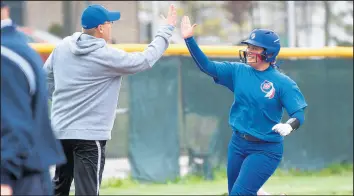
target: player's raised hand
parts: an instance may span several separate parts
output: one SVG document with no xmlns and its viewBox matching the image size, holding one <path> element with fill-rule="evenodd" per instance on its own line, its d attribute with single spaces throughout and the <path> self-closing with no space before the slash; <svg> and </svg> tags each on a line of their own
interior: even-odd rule
<svg viewBox="0 0 354 196">
<path fill-rule="evenodd" d="M 194 34 L 194 29 L 196 25 L 197 27 L 197 24 L 193 24 L 193 26 L 191 26 L 190 20 L 188 16 L 184 16 L 181 22 L 181 32 L 184 39 L 186 39 L 193 36 Z"/>
</svg>

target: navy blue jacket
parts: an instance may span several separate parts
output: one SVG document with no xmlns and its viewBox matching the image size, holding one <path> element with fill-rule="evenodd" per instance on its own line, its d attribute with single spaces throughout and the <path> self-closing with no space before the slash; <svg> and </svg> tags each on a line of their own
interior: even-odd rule
<svg viewBox="0 0 354 196">
<path fill-rule="evenodd" d="M 15 26 L 11 24 L 1 28 L 1 184 L 8 184 L 9 180 L 15 180 L 21 178 L 27 173 L 48 171 L 50 166 L 52 165 L 65 163 L 66 159 L 59 141 L 56 140 L 52 130 L 48 114 L 48 107 L 47 90 L 44 70 L 42 68 L 43 62 L 39 55 L 28 45 L 24 36 L 17 31 Z"/>
</svg>

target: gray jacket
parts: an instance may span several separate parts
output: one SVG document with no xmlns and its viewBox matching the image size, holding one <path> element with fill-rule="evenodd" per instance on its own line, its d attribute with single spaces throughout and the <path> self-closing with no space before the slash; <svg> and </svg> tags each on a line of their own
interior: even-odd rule
<svg viewBox="0 0 354 196">
<path fill-rule="evenodd" d="M 137 73 L 151 68 L 163 54 L 169 45 L 169 40 L 175 27 L 169 25 L 165 25 L 160 27 L 154 39 L 143 52 L 138 52 L 128 53 L 122 50 L 112 48 L 107 46 L 105 40 L 93 37 L 89 35 L 77 32 L 72 35 L 65 38 L 56 47 L 50 55 L 45 63 L 44 68 L 47 74 L 47 80 L 50 100 L 52 100 L 51 114 L 52 126 L 55 133 L 58 139 L 106 140 L 111 139 L 111 131 L 113 127 L 121 84 L 122 76 Z"/>
</svg>

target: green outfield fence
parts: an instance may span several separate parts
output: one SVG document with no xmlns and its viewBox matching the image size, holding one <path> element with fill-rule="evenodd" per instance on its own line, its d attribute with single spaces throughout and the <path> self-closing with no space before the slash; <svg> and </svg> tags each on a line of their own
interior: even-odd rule
<svg viewBox="0 0 354 196">
<path fill-rule="evenodd" d="M 120 96 L 120 103 L 117 113 L 111 141 L 109 141 L 107 150 L 108 158 L 129 157 L 132 177 L 137 180 L 149 182 L 165 182 L 178 176 L 180 171 L 179 160 L 181 156 L 188 156 L 194 172 L 199 172 L 207 178 L 212 179 L 211 169 L 217 167 L 222 167 L 226 165 L 227 146 L 231 135 L 231 130 L 228 124 L 229 109 L 233 101 L 233 95 L 224 87 L 214 84 L 213 80 L 198 69 L 191 58 L 185 45 L 170 45 L 164 56 L 154 65 L 153 69 L 124 78 Z M 319 49 L 305 48 L 281 48 L 278 61 L 282 61 L 281 67 L 282 71 L 296 81 L 305 96 L 308 103 L 308 107 L 305 113 L 306 123 L 298 130 L 285 138 L 284 158 L 281 165 L 282 168 L 319 169 L 333 163 L 353 162 L 353 47 L 327 47 Z M 237 51 L 245 47 L 237 46 L 201 46 L 202 50 L 213 60 L 224 61 L 239 61 Z M 112 45 L 112 47 L 119 48 L 129 52 L 138 51 L 143 51 L 146 45 L 136 44 Z M 45 44 L 31 44 L 37 51 L 46 57 L 53 50 L 54 46 Z M 199 163 L 196 157 L 204 161 Z"/>
</svg>

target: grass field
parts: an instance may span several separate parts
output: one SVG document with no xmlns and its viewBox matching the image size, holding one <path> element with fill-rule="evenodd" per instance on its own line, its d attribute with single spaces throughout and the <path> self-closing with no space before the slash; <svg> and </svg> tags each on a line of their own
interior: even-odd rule
<svg viewBox="0 0 354 196">
<path fill-rule="evenodd" d="M 275 194 L 285 193 L 289 195 L 353 195 L 353 171 L 352 167 L 344 169 L 339 169 L 336 167 L 314 173 L 315 172 L 287 172 L 277 171 L 276 174 L 269 179 L 265 186 L 266 191 Z M 213 181 L 206 181 L 193 177 L 188 177 L 172 183 L 164 184 L 139 184 L 129 180 L 123 180 L 111 179 L 103 182 L 100 193 L 102 195 L 221 195 L 227 193 L 227 184 L 225 176 L 223 172 Z"/>
</svg>

